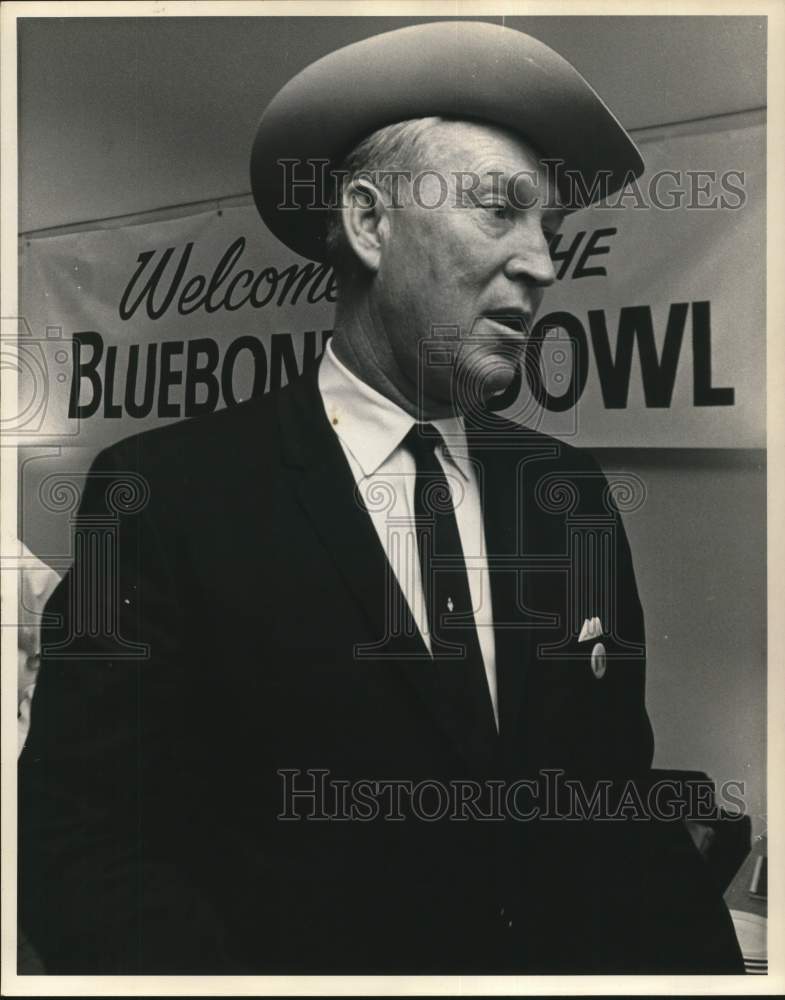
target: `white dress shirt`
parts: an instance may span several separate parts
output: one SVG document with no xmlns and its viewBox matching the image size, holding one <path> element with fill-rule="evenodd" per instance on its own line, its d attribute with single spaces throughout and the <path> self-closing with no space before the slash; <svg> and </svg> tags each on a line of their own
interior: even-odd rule
<svg viewBox="0 0 785 1000">
<path fill-rule="evenodd" d="M 401 444 L 416 420 L 406 411 L 359 379 L 338 360 L 329 341 L 318 370 L 318 384 L 327 417 L 340 442 L 361 495 L 412 615 L 427 647 L 431 648 L 413 517 L 416 464 L 413 455 Z M 452 417 L 430 421 L 442 435 L 446 446 L 435 451 L 449 483 L 463 552 L 478 636 L 496 721 L 498 726 L 498 709 L 492 605 L 485 542 L 478 471 L 470 459 L 462 419 Z"/>
</svg>

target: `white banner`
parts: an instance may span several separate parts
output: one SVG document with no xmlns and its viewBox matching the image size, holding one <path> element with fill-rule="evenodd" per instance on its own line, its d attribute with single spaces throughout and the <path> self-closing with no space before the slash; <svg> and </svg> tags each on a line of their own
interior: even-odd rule
<svg viewBox="0 0 785 1000">
<path fill-rule="evenodd" d="M 543 350 L 544 387 L 551 395 L 576 404 L 558 413 L 559 398 L 546 397 L 547 410 L 538 426 L 558 436 L 576 436 L 578 443 L 592 446 L 765 448 L 765 126 L 757 125 L 728 131 L 661 137 L 640 144 L 648 168 L 636 186 L 611 201 L 620 207 L 596 207 L 571 217 L 553 250 L 561 281 L 546 294 L 538 325 L 559 327 L 547 339 L 565 341 L 566 349 Z"/>
<path fill-rule="evenodd" d="M 762 448 L 765 444 L 765 283 L 764 126 L 755 125 L 728 131 L 655 138 L 641 144 L 648 170 L 616 207 L 598 207 L 570 216 L 552 249 L 560 280 L 546 293 L 516 400 L 509 393 L 507 415 L 585 446 Z M 335 289 L 327 269 L 297 257 L 269 235 L 250 203 L 170 219 L 24 240 L 21 247 L 20 404 L 18 416 L 3 431 L 18 431 L 20 443 L 99 446 L 160 423 L 205 412 L 281 385 L 320 355 L 333 322 Z"/>
</svg>

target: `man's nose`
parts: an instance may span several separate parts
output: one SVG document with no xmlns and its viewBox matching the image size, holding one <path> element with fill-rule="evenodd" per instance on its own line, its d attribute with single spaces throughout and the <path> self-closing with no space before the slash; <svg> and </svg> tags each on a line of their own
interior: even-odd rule
<svg viewBox="0 0 785 1000">
<path fill-rule="evenodd" d="M 526 225 L 516 236 L 516 244 L 505 266 L 505 274 L 512 280 L 523 280 L 543 288 L 552 285 L 556 279 L 556 273 L 550 253 L 547 237 L 539 226 Z"/>
</svg>

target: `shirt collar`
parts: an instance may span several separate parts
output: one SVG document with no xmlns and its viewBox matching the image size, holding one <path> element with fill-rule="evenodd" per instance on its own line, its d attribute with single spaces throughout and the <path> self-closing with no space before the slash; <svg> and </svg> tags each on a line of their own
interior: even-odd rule
<svg viewBox="0 0 785 1000">
<path fill-rule="evenodd" d="M 318 385 L 327 417 L 336 434 L 358 463 L 364 476 L 372 476 L 399 446 L 415 422 L 413 417 L 395 403 L 361 380 L 336 357 L 332 344 L 328 341 L 318 371 Z M 467 442 L 462 420 L 458 417 L 449 417 L 431 421 L 444 438 L 447 457 L 466 480 L 470 477 L 470 467 Z"/>
</svg>

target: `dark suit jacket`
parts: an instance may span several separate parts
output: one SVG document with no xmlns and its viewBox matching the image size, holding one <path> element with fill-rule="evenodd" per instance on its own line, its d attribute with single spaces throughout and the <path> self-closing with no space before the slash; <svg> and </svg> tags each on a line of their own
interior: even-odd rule
<svg viewBox="0 0 785 1000">
<path fill-rule="evenodd" d="M 495 418 L 469 432 L 473 457 L 479 462 L 494 611 L 501 732 L 496 760 L 482 764 L 446 724 L 431 690 L 421 637 L 388 627 L 390 600 L 400 597 L 369 517 L 356 500 L 352 474 L 323 410 L 313 370 L 275 395 L 128 439 L 98 456 L 82 498 L 73 566 L 46 609 L 60 623 L 47 629 L 29 736 L 20 764 L 20 920 L 51 973 L 350 973 L 742 971 L 728 914 L 681 823 L 563 819 L 537 818 L 488 818 L 514 781 L 532 781 L 512 803 L 523 814 L 545 777 L 614 781 L 614 796 L 630 777 L 645 788 L 654 745 L 644 705 L 643 619 L 622 522 L 595 461 L 586 453 Z M 580 621 L 595 614 L 604 622 L 608 669 L 599 680 L 589 667 L 590 643 L 577 643 Z M 323 818 L 341 808 L 334 782 L 343 780 L 351 808 L 360 782 L 403 782 L 397 802 L 389 785 L 363 785 L 366 803 L 350 820 Z M 439 816 L 440 794 L 461 781 L 478 796 L 461 818 Z M 286 787 L 306 792 L 323 779 L 326 797 L 286 799 Z M 366 804 L 372 791 L 382 797 L 377 816 Z"/>
</svg>

